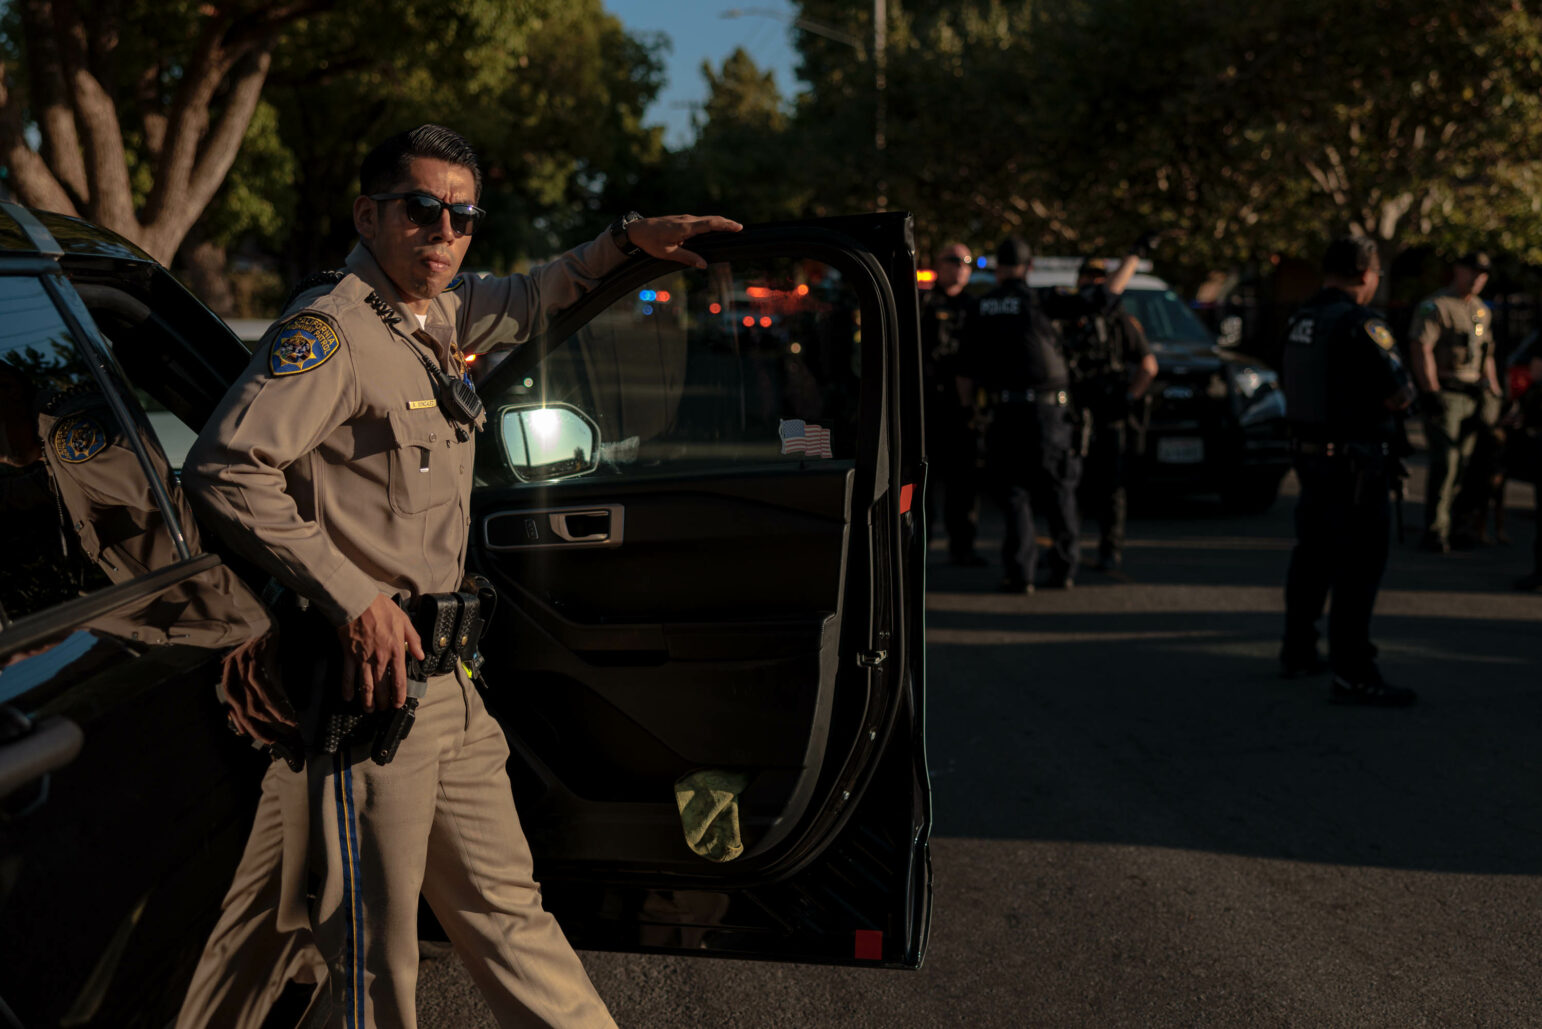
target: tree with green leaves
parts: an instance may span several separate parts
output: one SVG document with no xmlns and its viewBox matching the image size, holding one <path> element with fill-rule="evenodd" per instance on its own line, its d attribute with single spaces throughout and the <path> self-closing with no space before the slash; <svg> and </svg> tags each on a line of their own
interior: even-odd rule
<svg viewBox="0 0 1542 1029">
<path fill-rule="evenodd" d="M 229 172 L 257 107 L 279 35 L 297 20 L 331 6 L 326 0 L 292 0 L 288 3 L 115 0 L 15 0 L 0 21 L 0 152 L 8 186 L 24 204 L 87 218 L 122 234 L 163 262 L 168 262 Z"/>
<path fill-rule="evenodd" d="M 924 248 L 953 236 L 989 241 L 1008 231 L 1022 232 L 1044 249 L 1082 252 L 1118 247 L 1146 225 L 1165 229 L 1164 266 L 1189 274 L 1284 253 L 1312 253 L 1333 234 L 1350 230 L 1377 238 L 1386 254 L 1424 243 L 1449 251 L 1482 243 L 1542 261 L 1542 203 L 1535 188 L 1542 170 L 1542 17 L 1516 0 L 1480 0 L 1458 7 L 1433 7 L 1418 0 L 1375 0 L 1348 6 L 1324 0 L 1246 7 L 1220 3 L 1154 5 L 1136 0 L 1090 0 L 1054 5 L 1004 0 L 887 0 L 887 146 L 881 170 L 862 141 L 870 131 L 874 81 L 865 52 L 809 32 L 796 37 L 808 92 L 799 98 L 794 132 L 814 141 L 816 205 L 834 211 L 862 206 L 880 169 L 892 206 L 915 210 Z M 800 0 L 800 15 L 871 41 L 872 5 Z"/>
</svg>

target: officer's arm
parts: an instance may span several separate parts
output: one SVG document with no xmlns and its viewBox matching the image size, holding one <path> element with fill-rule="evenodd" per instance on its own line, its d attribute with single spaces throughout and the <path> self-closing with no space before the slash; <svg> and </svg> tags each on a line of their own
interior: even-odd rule
<svg viewBox="0 0 1542 1029">
<path fill-rule="evenodd" d="M 1380 390 L 1385 408 L 1394 413 L 1406 410 L 1415 400 L 1417 393 L 1407 370 L 1399 357 L 1395 341 L 1385 323 L 1374 318 L 1364 322 L 1356 336 L 1356 343 L 1380 380 Z"/>
<path fill-rule="evenodd" d="M 345 339 L 323 360 L 301 371 L 274 359 L 272 348 L 289 323 L 273 329 L 264 345 L 259 346 L 245 372 L 228 391 L 187 456 L 182 482 L 200 514 L 230 545 L 298 593 L 314 600 L 335 625 L 355 620 L 379 595 L 377 584 L 334 546 L 316 523 L 303 519 L 286 489 L 285 468 L 307 455 L 353 414 L 360 402 L 352 353 Z"/>
<path fill-rule="evenodd" d="M 1122 314 L 1125 329 L 1129 336 L 1129 348 L 1132 355 L 1138 357 L 1128 390 L 1131 399 L 1138 399 L 1144 396 L 1159 371 L 1158 363 L 1151 349 L 1150 344 L 1139 322 L 1132 315 Z"/>
<path fill-rule="evenodd" d="M 1107 281 L 1106 288 L 1108 293 L 1114 297 L 1121 295 L 1125 290 L 1138 268 L 1140 257 L 1133 252 L 1126 255 L 1114 272 Z"/>
<path fill-rule="evenodd" d="M 554 314 L 568 307 L 627 259 L 607 230 L 594 239 L 523 275 L 460 277 L 452 289 L 462 294 L 457 327 L 463 350 L 472 354 L 521 343 L 544 330 Z M 692 237 L 714 231 L 739 231 L 740 223 L 721 217 L 668 216 L 635 221 L 627 230 L 629 240 L 652 256 L 705 268 L 705 260 L 682 245 Z"/>
<path fill-rule="evenodd" d="M 1500 385 L 1496 359 L 1491 345 L 1484 362 L 1484 374 L 1490 391 L 1493 395 L 1503 397 L 1503 392 Z"/>
<path fill-rule="evenodd" d="M 1129 388 L 1130 398 L 1137 399 L 1143 397 L 1154 380 L 1159 370 L 1157 360 L 1154 355 L 1147 353 L 1141 360 L 1133 375 Z"/>
<path fill-rule="evenodd" d="M 1433 303 L 1425 302 L 1416 309 L 1410 331 L 1410 359 L 1413 381 L 1421 392 L 1433 392 L 1439 389 L 1434 353 L 1434 348 L 1440 337 L 1441 331 L 1438 309 Z"/>
</svg>

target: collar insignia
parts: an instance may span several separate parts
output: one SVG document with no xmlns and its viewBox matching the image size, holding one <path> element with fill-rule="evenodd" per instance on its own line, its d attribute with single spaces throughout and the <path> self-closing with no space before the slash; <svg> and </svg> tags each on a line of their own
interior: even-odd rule
<svg viewBox="0 0 1542 1029">
<path fill-rule="evenodd" d="M 291 375 L 311 370 L 323 364 L 336 352 L 340 345 L 339 339 L 330 323 L 316 315 L 302 314 L 290 320 L 274 339 L 270 351 L 270 371 L 275 376 Z"/>
<path fill-rule="evenodd" d="M 459 289 L 463 284 L 465 277 L 463 274 L 456 274 L 442 292 L 450 292 Z"/>
<path fill-rule="evenodd" d="M 102 451 L 107 446 L 107 435 L 100 422 L 90 415 L 81 414 L 66 417 L 57 423 L 52 431 L 51 442 L 56 453 L 65 463 L 76 464 L 84 463 Z"/>
</svg>

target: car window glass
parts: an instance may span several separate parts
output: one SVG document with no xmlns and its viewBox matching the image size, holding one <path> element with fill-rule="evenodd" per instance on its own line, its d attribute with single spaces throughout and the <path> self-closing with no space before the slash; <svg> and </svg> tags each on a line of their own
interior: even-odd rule
<svg viewBox="0 0 1542 1029">
<path fill-rule="evenodd" d="M 1125 291 L 1122 301 L 1124 310 L 1139 320 L 1150 341 L 1209 344 L 1214 342 L 1208 331 L 1178 295 L 1168 289 L 1163 291 L 1145 289 Z"/>
<path fill-rule="evenodd" d="M 483 392 L 495 438 L 477 449 L 480 481 L 512 483 L 508 450 L 498 435 L 508 410 L 550 404 L 566 404 L 586 414 L 599 428 L 597 475 L 641 477 L 824 460 L 851 460 L 857 451 L 861 327 L 858 297 L 836 268 L 821 262 L 791 258 L 757 258 L 671 272 L 627 293 L 520 375 L 490 375 Z"/>
<path fill-rule="evenodd" d="M 0 498 L 7 538 L 0 554 L 0 615 L 6 623 L 112 584 L 124 582 L 174 562 L 179 557 L 130 433 L 116 418 L 77 350 L 77 344 L 40 282 L 26 277 L 0 277 Z"/>
</svg>

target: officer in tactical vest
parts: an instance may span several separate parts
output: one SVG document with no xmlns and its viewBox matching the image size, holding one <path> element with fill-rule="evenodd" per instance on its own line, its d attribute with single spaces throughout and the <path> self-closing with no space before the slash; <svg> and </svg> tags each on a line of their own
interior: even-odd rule
<svg viewBox="0 0 1542 1029">
<path fill-rule="evenodd" d="M 1032 258 L 1028 243 L 1013 235 L 1002 242 L 997 252 L 998 286 L 980 300 L 979 312 L 965 338 L 958 382 L 960 402 L 972 403 L 977 386 L 985 391 L 992 413 L 986 440 L 987 478 L 1007 516 L 1002 552 L 1005 573 L 999 588 L 1007 592 L 1032 592 L 1037 555 L 1032 499 L 1042 497 L 1054 542 L 1048 586 L 1071 588 L 1078 562 L 1079 526 L 1075 496 L 1081 465 L 1073 432 L 1069 372 L 1063 341 L 1049 319 L 1072 320 L 1111 309 L 1134 271 L 1139 258 L 1131 254 L 1106 286 L 1081 294 L 1047 294 L 1041 301 L 1025 282 Z"/>
<path fill-rule="evenodd" d="M 1388 554 L 1392 478 L 1398 471 L 1399 418 L 1415 395 L 1387 325 L 1365 306 L 1379 287 L 1379 257 L 1374 242 L 1364 237 L 1341 237 L 1330 244 L 1323 259 L 1324 286 L 1290 319 L 1284 353 L 1284 385 L 1300 492 L 1295 518 L 1297 534 L 1286 583 L 1286 624 L 1280 665 L 1286 677 L 1332 669 L 1331 700 L 1340 703 L 1400 707 L 1415 702 L 1415 691 L 1387 684 L 1380 674 L 1369 635 L 1370 618 Z M 1317 626 L 1330 592 L 1329 659 L 1326 667 L 1316 649 Z"/>
<path fill-rule="evenodd" d="M 1479 250 L 1459 258 L 1453 268 L 1451 285 L 1424 299 L 1416 308 L 1410 327 L 1412 375 L 1420 391 L 1419 404 L 1423 416 L 1430 463 L 1425 506 L 1426 530 L 1422 546 L 1441 554 L 1450 550 L 1453 502 L 1485 418 L 1491 425 L 1498 415 L 1500 391 L 1493 341 L 1491 311 L 1478 297 L 1486 284 L 1491 264 L 1487 254 Z"/>
<path fill-rule="evenodd" d="M 921 295 L 921 324 L 923 371 L 926 387 L 926 446 L 929 468 L 927 498 L 928 526 L 932 525 L 936 494 L 940 493 L 952 564 L 982 567 L 986 562 L 973 551 L 977 526 L 977 490 L 976 457 L 978 435 L 973 423 L 973 404 L 961 405 L 956 387 L 959 353 L 964 331 L 977 310 L 978 300 L 965 290 L 971 274 L 972 259 L 968 246 L 954 242 L 941 249 L 933 288 Z"/>
<path fill-rule="evenodd" d="M 1141 325 L 1130 315 L 1117 307 L 1107 313 L 1092 313 L 1069 325 L 1073 397 L 1083 420 L 1084 432 L 1091 433 L 1084 462 L 1080 496 L 1084 510 L 1100 523 L 1099 570 L 1116 571 L 1121 566 L 1127 510 L 1126 466 L 1132 417 L 1159 369 Z M 1106 285 L 1108 272 L 1103 259 L 1085 259 L 1078 273 L 1077 292 L 1085 294 Z"/>
</svg>

